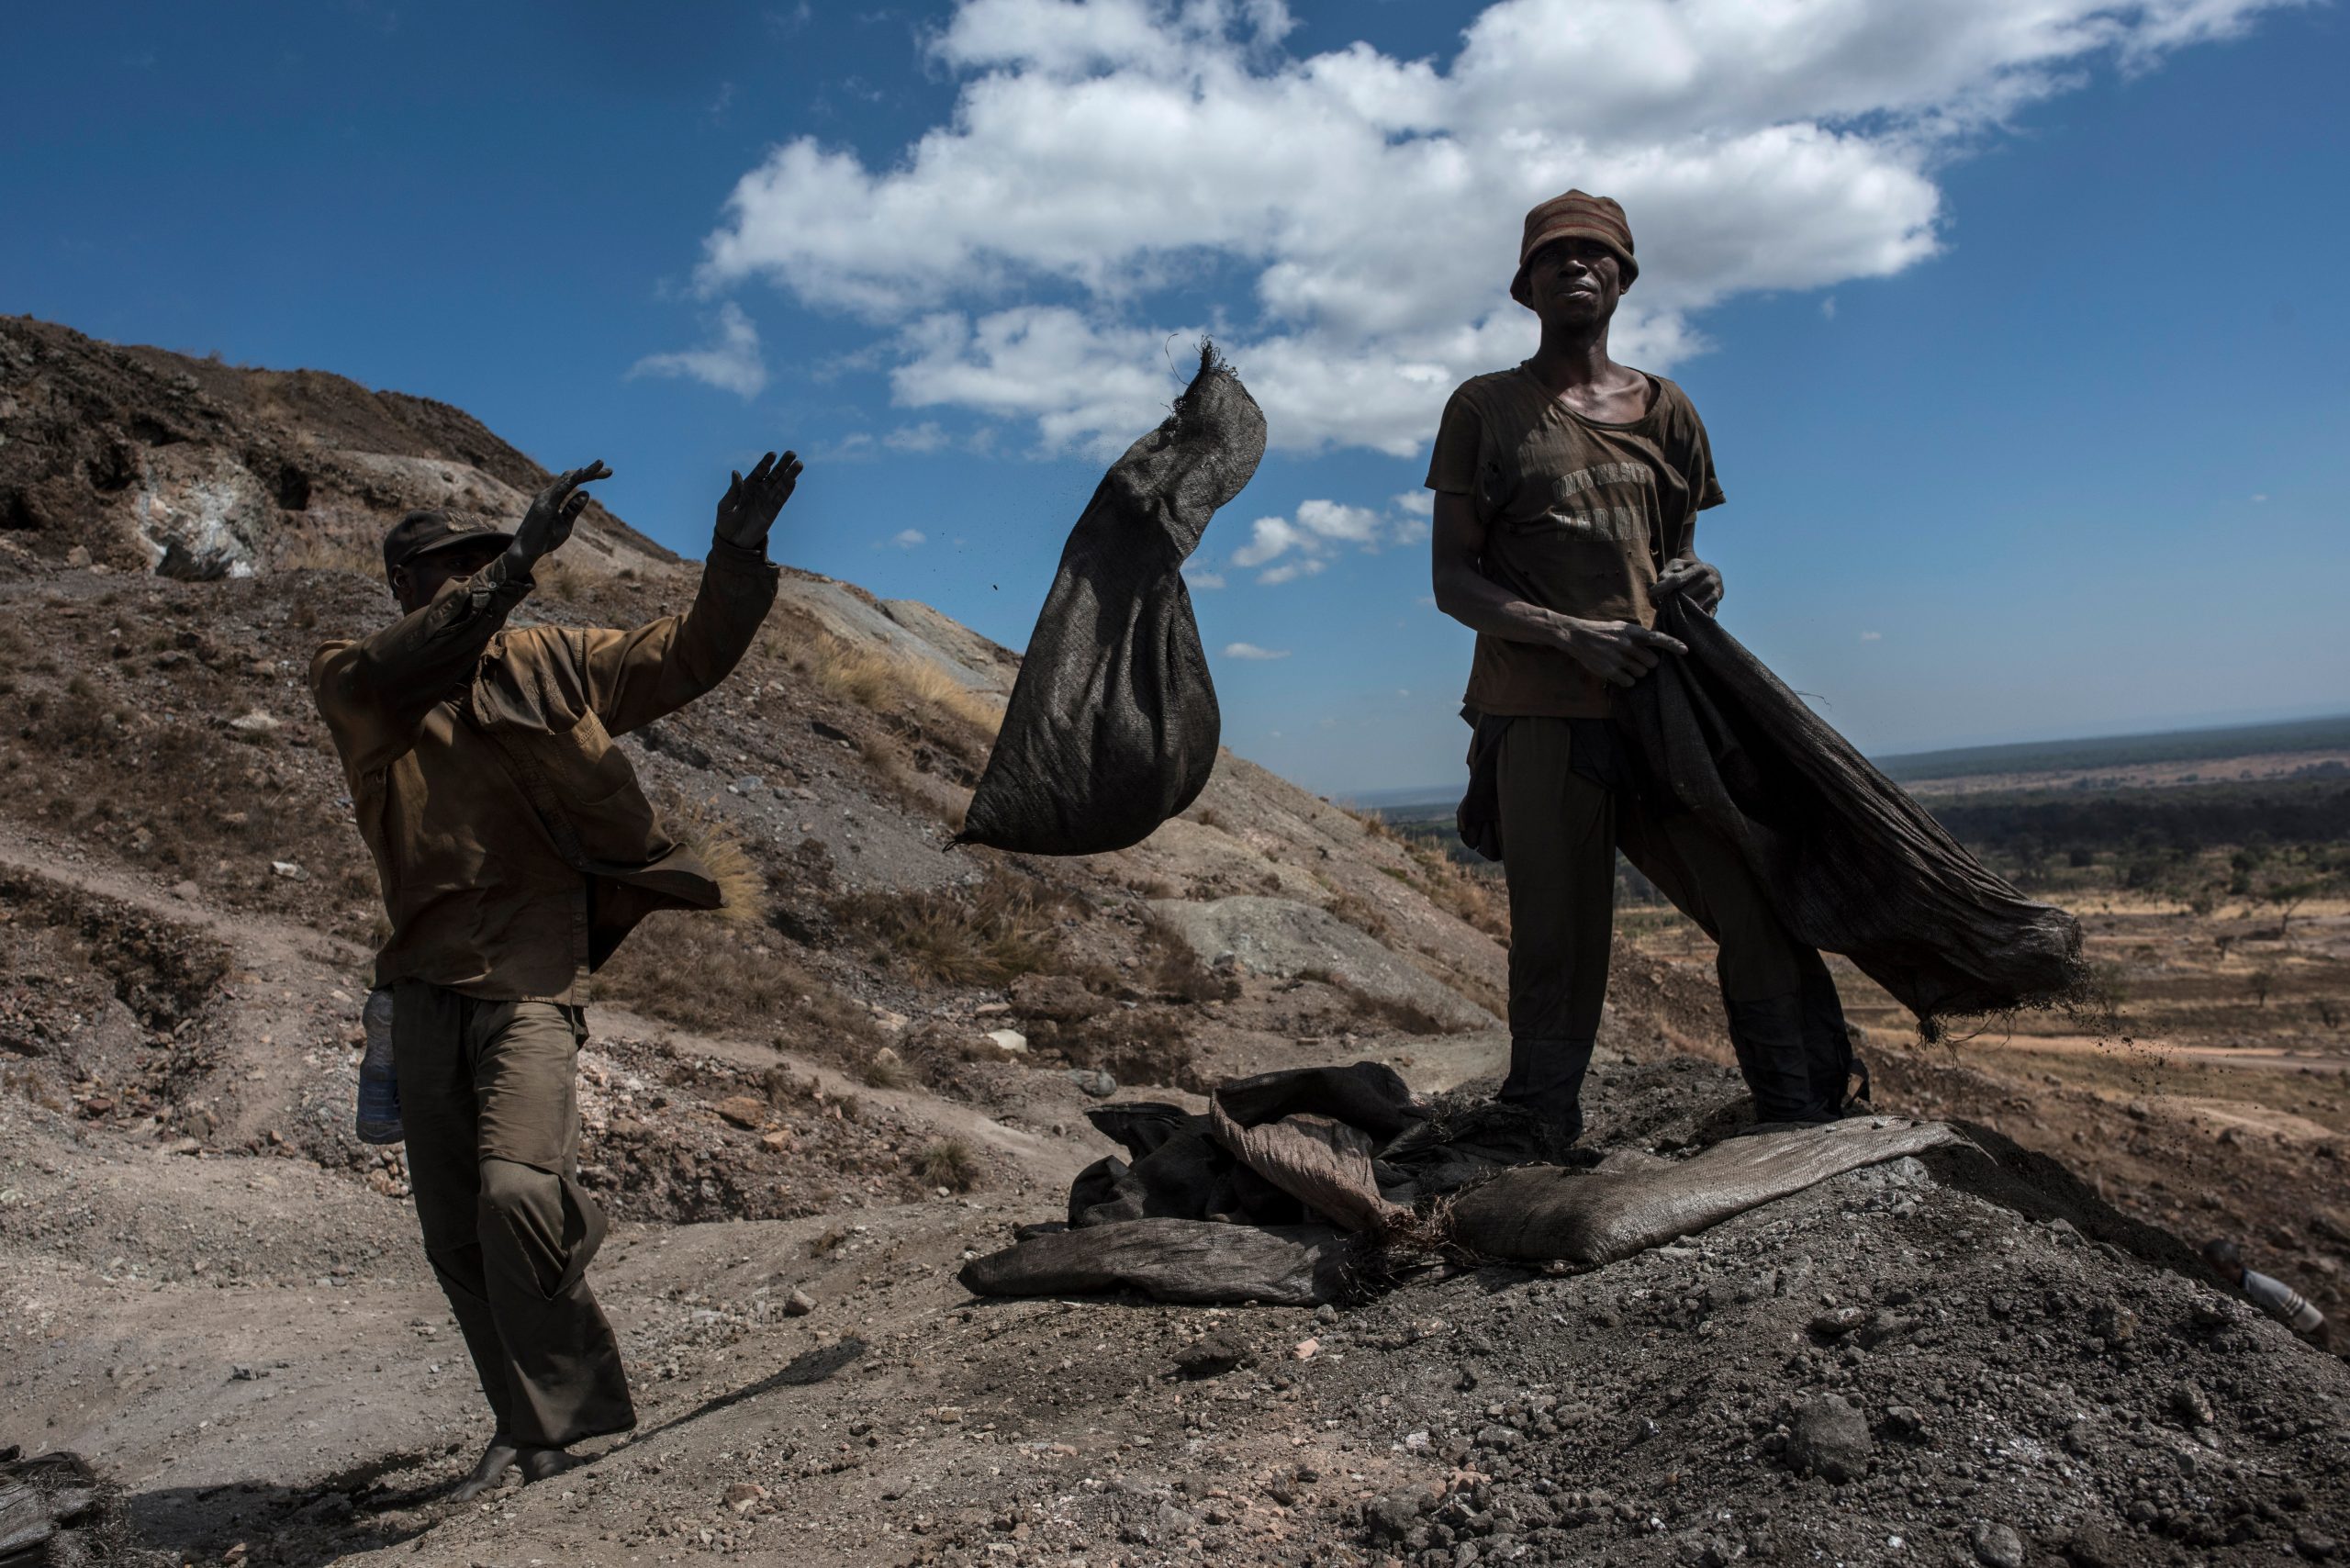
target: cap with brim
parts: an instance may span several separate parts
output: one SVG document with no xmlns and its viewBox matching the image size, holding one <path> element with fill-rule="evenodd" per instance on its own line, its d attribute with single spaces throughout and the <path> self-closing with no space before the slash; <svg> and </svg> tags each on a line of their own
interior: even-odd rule
<svg viewBox="0 0 2350 1568">
<path fill-rule="evenodd" d="M 1561 238 L 1581 238 L 1596 241 L 1610 250 L 1619 261 L 1622 283 L 1629 285 L 1639 273 L 1631 234 L 1621 206 L 1610 198 L 1594 196 L 1576 189 L 1538 205 L 1527 214 L 1522 233 L 1519 265 L 1511 284 L 1510 294 L 1522 304 L 1530 301 L 1527 268 L 1532 256 L 1544 245 Z"/>
<path fill-rule="evenodd" d="M 512 541 L 513 533 L 461 515 L 435 509 L 408 512 L 386 535 L 382 548 L 387 571 L 422 556 L 453 549 L 490 545 L 501 550 Z"/>
</svg>

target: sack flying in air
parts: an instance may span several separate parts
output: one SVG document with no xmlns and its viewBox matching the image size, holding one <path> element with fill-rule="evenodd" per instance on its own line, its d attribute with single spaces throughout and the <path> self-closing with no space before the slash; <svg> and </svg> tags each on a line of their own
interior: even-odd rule
<svg viewBox="0 0 2350 1568">
<path fill-rule="evenodd" d="M 1236 497 L 1252 476 L 1266 446 L 1264 416 L 1231 369 L 1203 342 L 1199 370 L 1167 419 L 1113 464 L 1069 537 L 1053 587 L 1030 640 L 993 751 L 956 841 L 1033 854 L 1074 855 L 1113 851 L 1137 843 L 1195 800 L 1211 774 L 1220 740 L 1220 715 L 1181 570 L 1214 512 Z"/>
</svg>

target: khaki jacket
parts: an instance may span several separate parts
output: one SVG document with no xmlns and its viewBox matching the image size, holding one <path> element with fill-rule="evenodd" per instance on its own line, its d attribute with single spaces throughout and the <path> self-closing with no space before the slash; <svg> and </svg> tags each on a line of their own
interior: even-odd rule
<svg viewBox="0 0 2350 1568">
<path fill-rule="evenodd" d="M 358 826 L 375 861 L 392 932 L 376 957 L 375 985 L 421 980 L 483 999 L 586 1002 L 586 980 L 645 914 L 663 908 L 715 908 L 721 894 L 707 868 L 666 834 L 613 738 L 669 713 L 716 687 L 742 658 L 773 601 L 779 572 L 757 553 L 713 541 L 693 607 L 632 631 L 541 626 L 507 631 L 505 619 L 533 584 L 508 579 L 503 560 L 442 589 L 431 603 L 364 640 L 325 644 L 312 658 L 309 684 L 346 771 Z"/>
</svg>

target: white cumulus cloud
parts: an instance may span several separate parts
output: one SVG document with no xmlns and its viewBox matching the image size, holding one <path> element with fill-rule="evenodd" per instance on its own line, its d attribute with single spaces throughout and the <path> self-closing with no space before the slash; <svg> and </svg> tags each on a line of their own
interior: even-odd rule
<svg viewBox="0 0 2350 1568">
<path fill-rule="evenodd" d="M 1249 297 L 1226 299 L 1218 334 L 1268 413 L 1272 442 L 1293 450 L 1352 444 L 1405 456 L 1423 448 L 1447 390 L 1468 375 L 1516 362 L 1532 346 L 1532 323 L 1505 294 L 1525 207 L 1572 185 L 1624 201 L 1644 263 L 1614 335 L 1618 357 L 1662 370 L 1703 345 L 1695 320 L 1707 307 L 1745 290 L 1816 288 L 1898 272 L 1938 250 L 1944 218 L 1936 171 L 2021 106 L 2067 89 L 2101 63 L 2143 70 L 2170 50 L 2237 32 L 2275 0 L 1501 0 L 1474 14 L 1449 58 L 1398 60 L 1360 42 L 1307 56 L 1282 46 L 1292 26 L 1280 0 L 964 0 L 926 49 L 960 84 L 953 112 L 911 144 L 873 159 L 805 136 L 776 148 L 740 179 L 704 249 L 703 285 L 721 291 L 763 277 L 810 306 L 873 321 L 901 405 L 962 408 L 1030 422 L 1046 450 L 1116 448 L 1157 421 L 1173 387 L 1163 344 L 1199 329 L 1157 305 L 1166 289 L 1222 267 L 1248 278 Z"/>
<path fill-rule="evenodd" d="M 952 439 L 937 421 L 926 421 L 893 430 L 883 438 L 884 444 L 895 450 L 913 454 L 927 454 L 940 451 L 950 444 Z"/>
<path fill-rule="evenodd" d="M 889 543 L 901 549 L 912 550 L 926 543 L 926 535 L 921 531 L 912 528 L 906 528 L 892 535 Z"/>
<path fill-rule="evenodd" d="M 644 375 L 689 377 L 749 399 L 765 387 L 768 377 L 761 355 L 756 326 L 737 304 L 730 300 L 720 305 L 717 341 L 706 348 L 649 355 L 639 360 L 629 373 L 632 377 Z"/>
<path fill-rule="evenodd" d="M 1258 575 L 1259 583 L 1273 585 L 1320 573 L 1343 548 L 1349 546 L 1375 554 L 1384 543 L 1415 543 L 1427 535 L 1425 515 L 1433 506 L 1420 507 L 1410 493 L 1394 498 L 1393 505 L 1399 516 L 1317 498 L 1300 502 L 1293 517 L 1271 516 L 1254 520 L 1248 542 L 1231 554 L 1231 566 L 1245 569 L 1266 568 Z"/>
<path fill-rule="evenodd" d="M 1390 506 L 1401 515 L 1393 531 L 1393 541 L 1399 544 L 1417 543 L 1427 539 L 1431 532 L 1435 493 L 1424 489 L 1401 493 L 1392 498 Z"/>
<path fill-rule="evenodd" d="M 1281 659 L 1291 656 L 1291 650 L 1270 650 L 1248 643 L 1236 641 L 1226 644 L 1223 650 L 1224 655 L 1230 658 L 1251 661 L 1266 661 Z"/>
</svg>

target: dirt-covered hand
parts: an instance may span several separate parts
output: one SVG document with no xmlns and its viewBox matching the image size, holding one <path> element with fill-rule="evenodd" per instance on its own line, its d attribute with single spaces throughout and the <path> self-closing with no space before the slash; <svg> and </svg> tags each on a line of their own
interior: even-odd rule
<svg viewBox="0 0 2350 1568">
<path fill-rule="evenodd" d="M 1724 595 L 1724 583 L 1719 570 L 1710 564 L 1692 558 L 1682 558 L 1670 563 L 1651 591 L 1651 599 L 1659 599 L 1674 593 L 1684 594 L 1700 610 L 1709 614 L 1717 609 Z"/>
<path fill-rule="evenodd" d="M 1630 622 L 1567 621 L 1561 645 L 1575 660 L 1595 675 L 1617 687 L 1629 687 L 1655 667 L 1662 653 L 1686 654 L 1686 646 L 1675 639 Z"/>
<path fill-rule="evenodd" d="M 743 548 L 764 551 L 767 534 L 778 512 L 792 493 L 804 465 L 788 450 L 779 457 L 773 452 L 767 454 L 747 476 L 734 472 L 728 490 L 718 505 L 715 532 L 719 540 Z"/>
<path fill-rule="evenodd" d="M 569 538 L 576 520 L 592 498 L 579 487 L 610 476 L 612 472 L 599 460 L 562 474 L 536 494 L 515 532 L 508 554 L 524 573 L 532 564 L 560 547 Z"/>
</svg>

